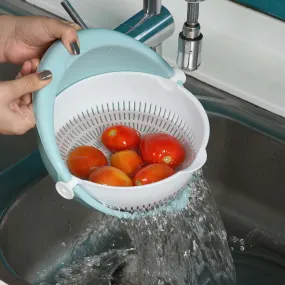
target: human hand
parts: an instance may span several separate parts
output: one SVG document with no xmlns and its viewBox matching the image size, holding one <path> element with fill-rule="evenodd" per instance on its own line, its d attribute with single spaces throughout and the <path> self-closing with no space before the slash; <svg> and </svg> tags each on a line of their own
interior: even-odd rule
<svg viewBox="0 0 285 285">
<path fill-rule="evenodd" d="M 33 60 L 25 62 L 15 80 L 3 82 L 0 82 L 0 134 L 19 135 L 26 133 L 27 131 L 35 126 L 35 119 L 32 102 L 32 92 L 36 91 L 44 87 L 51 82 L 52 75 L 50 71 L 44 71 L 40 73 L 35 73 L 39 63 L 39 59 L 33 59 Z"/>
<path fill-rule="evenodd" d="M 46 51 L 53 42 L 58 39 L 61 39 L 64 45 L 70 53 L 76 55 L 80 53 L 78 38 L 76 31 L 82 29 L 77 24 L 52 18 L 32 16 L 27 17 L 5 16 L 0 16 L 0 25 L 2 28 L 0 32 L 0 61 L 7 61 L 16 64 L 22 64 L 27 61 L 37 58 L 41 58 Z"/>
</svg>

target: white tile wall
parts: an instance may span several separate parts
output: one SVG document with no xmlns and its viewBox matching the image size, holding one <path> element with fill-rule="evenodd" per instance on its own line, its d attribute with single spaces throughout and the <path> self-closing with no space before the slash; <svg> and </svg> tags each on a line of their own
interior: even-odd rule
<svg viewBox="0 0 285 285">
<path fill-rule="evenodd" d="M 201 68 L 192 75 L 217 87 L 255 104 L 285 117 L 285 82 L 284 78 L 285 70 L 285 24 L 279 21 L 240 6 L 226 0 L 208 0 L 201 4 L 201 14 L 200 21 L 204 35 L 203 60 Z M 74 6 L 90 26 L 99 27 L 113 28 L 142 8 L 142 0 L 70 0 Z M 175 34 L 164 44 L 163 53 L 165 59 L 174 65 L 176 57 L 177 38 L 186 17 L 186 4 L 184 0 L 162 0 L 163 4 L 169 9 L 175 18 L 176 28 Z M 32 3 L 59 15 L 67 17 L 60 4 L 60 0 L 26 0 Z"/>
</svg>

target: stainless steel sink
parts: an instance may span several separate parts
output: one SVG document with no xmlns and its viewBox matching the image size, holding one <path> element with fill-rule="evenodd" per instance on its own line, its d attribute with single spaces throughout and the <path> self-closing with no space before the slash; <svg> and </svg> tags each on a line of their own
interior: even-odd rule
<svg viewBox="0 0 285 285">
<path fill-rule="evenodd" d="M 208 150 L 209 158 L 203 171 L 216 200 L 229 237 L 229 244 L 232 249 L 237 268 L 238 285 L 268 284 L 279 285 L 285 278 L 285 209 L 284 205 L 285 195 L 284 187 L 285 183 L 285 119 L 274 115 L 196 80 L 188 76 L 186 87 L 194 93 L 204 105 L 210 118 L 211 134 Z M 63 200 L 55 191 L 54 184 L 45 172 L 38 153 L 34 154 L 0 177 L 1 193 L 6 193 L 0 200 L 12 204 L 4 212 L 0 230 L 0 247 L 6 262 L 13 271 L 32 284 L 42 280 L 44 273 L 51 272 L 62 263 L 70 258 L 75 238 L 81 235 L 91 221 L 97 221 L 98 228 L 107 221 L 110 225 L 108 233 L 97 232 L 101 237 L 100 249 L 108 249 L 115 236 L 121 241 L 120 247 L 129 247 L 129 240 L 114 219 L 110 219 L 95 211 L 89 209 L 76 202 Z M 16 184 L 6 182 L 19 172 L 27 174 L 19 178 Z"/>
</svg>

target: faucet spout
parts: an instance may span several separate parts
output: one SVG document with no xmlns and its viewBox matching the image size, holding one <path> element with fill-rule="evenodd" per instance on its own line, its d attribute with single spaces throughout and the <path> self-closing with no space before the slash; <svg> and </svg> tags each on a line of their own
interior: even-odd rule
<svg viewBox="0 0 285 285">
<path fill-rule="evenodd" d="M 202 42 L 203 36 L 200 31 L 201 27 L 198 21 L 199 15 L 199 8 L 200 2 L 205 0 L 185 0 L 188 2 L 187 7 L 187 21 L 184 23 L 182 31 L 179 35 L 178 45 L 178 49 L 177 62 L 178 67 L 186 71 L 194 71 L 198 69 L 201 64 L 201 60 Z"/>
</svg>

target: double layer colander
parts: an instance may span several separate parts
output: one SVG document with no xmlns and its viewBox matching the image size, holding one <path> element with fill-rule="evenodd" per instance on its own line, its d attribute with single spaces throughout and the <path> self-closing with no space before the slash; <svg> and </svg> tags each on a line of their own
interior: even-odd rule
<svg viewBox="0 0 285 285">
<path fill-rule="evenodd" d="M 129 37 L 118 32 L 102 29 L 88 29 L 78 32 L 81 49 L 81 54 L 77 56 L 70 55 L 64 47 L 61 42 L 56 42 L 46 53 L 39 66 L 39 71 L 50 70 L 53 74 L 53 80 L 48 86 L 34 94 L 34 106 L 38 132 L 40 152 L 44 163 L 49 173 L 56 183 L 56 189 L 61 196 L 67 199 L 77 199 L 82 202 L 105 213 L 118 216 L 125 216 L 131 212 L 154 208 L 158 205 L 165 204 L 179 196 L 195 172 L 203 166 L 207 159 L 206 148 L 209 136 L 209 122 L 205 111 L 199 101 L 187 90 L 183 87 L 186 77 L 181 70 L 171 68 L 160 56 L 143 44 Z M 105 128 L 116 124 L 123 124 L 134 128 L 139 131 L 141 135 L 160 132 L 169 134 L 177 138 L 183 145 L 186 151 L 186 159 L 177 173 L 166 179 L 149 185 L 129 187 L 113 187 L 82 180 L 72 175 L 69 170 L 66 163 L 68 155 L 74 148 L 83 145 L 92 145 L 99 149 L 109 158 L 111 154 L 101 142 L 101 135 Z"/>
</svg>

